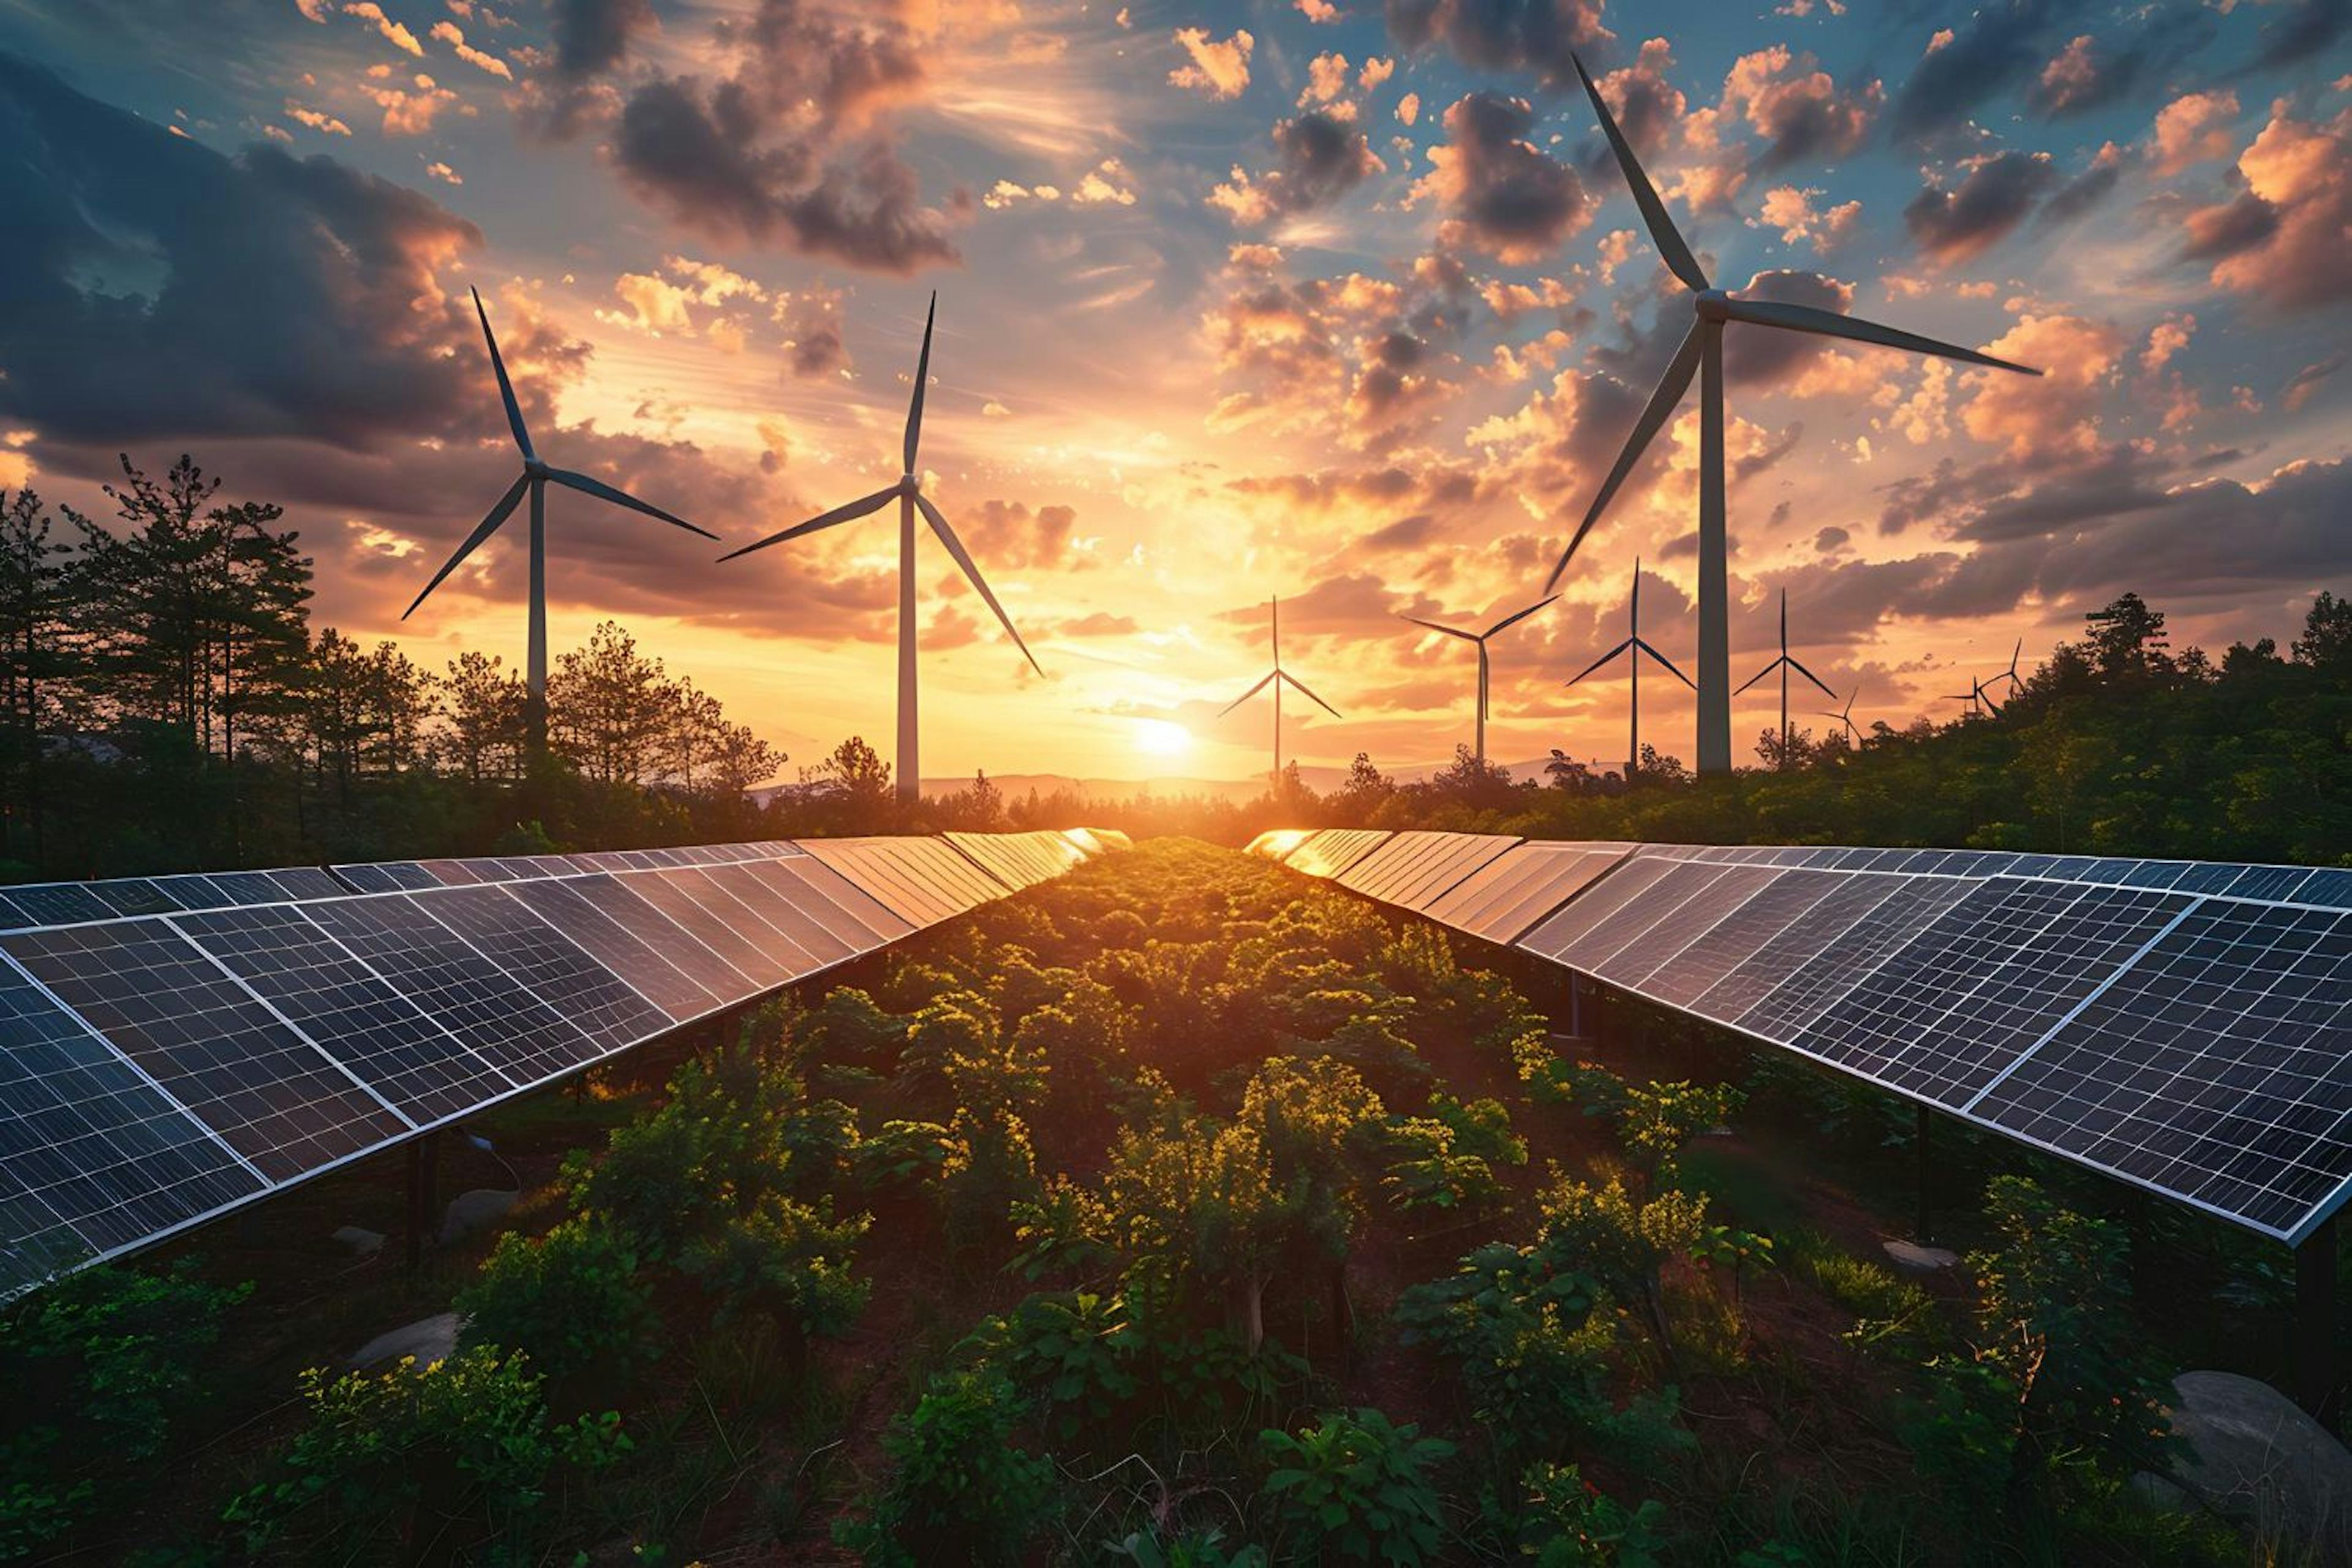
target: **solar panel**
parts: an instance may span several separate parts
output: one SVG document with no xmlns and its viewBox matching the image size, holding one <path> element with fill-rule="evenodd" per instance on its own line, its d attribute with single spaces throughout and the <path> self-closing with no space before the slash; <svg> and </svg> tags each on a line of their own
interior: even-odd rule
<svg viewBox="0 0 2352 1568">
<path fill-rule="evenodd" d="M 811 855 L 915 927 L 937 923 L 1003 892 L 977 881 L 980 874 L 966 865 L 948 867 L 924 850 L 948 854 L 944 847 L 919 840 L 866 838 L 810 840 L 804 845 Z"/>
<path fill-rule="evenodd" d="M 410 861 L 336 865 L 330 869 L 350 888 L 361 893 L 414 890 L 441 886 L 440 881 L 420 863 Z"/>
<path fill-rule="evenodd" d="M 950 833 L 944 836 L 948 842 L 968 855 L 1010 888 L 1019 889 L 1049 879 L 1079 862 L 1084 857 L 1066 838 L 1056 833 L 1040 831 L 1017 834 L 985 834 Z"/>
<path fill-rule="evenodd" d="M 282 905 L 179 915 L 170 922 L 242 981 L 331 1058 L 420 1125 L 440 1121 L 504 1094 L 516 1084 L 436 1022 L 295 907 Z"/>
<path fill-rule="evenodd" d="M 628 874 L 625 879 L 628 889 L 715 952 L 759 991 L 782 984 L 818 967 L 797 944 L 791 944 L 718 884 L 705 868 L 680 868 Z"/>
<path fill-rule="evenodd" d="M 1891 953 L 1901 948 L 1979 886 L 1962 878 L 1874 879 L 1889 884 L 1888 896 L 1873 903 L 1853 925 L 1792 972 L 1738 1021 L 1741 1027 L 1777 1040 L 1793 1040 Z"/>
<path fill-rule="evenodd" d="M 719 891 L 734 899 L 774 935 L 768 947 L 780 962 L 793 963 L 792 949 L 808 955 L 807 973 L 836 964 L 880 944 L 882 940 L 773 862 L 705 868 L 701 871 Z"/>
<path fill-rule="evenodd" d="M 567 879 L 517 882 L 506 889 L 675 1020 L 697 1017 L 728 1002 L 742 999 L 758 987 L 605 873 Z"/>
<path fill-rule="evenodd" d="M 1450 891 L 1465 879 L 1513 847 L 1519 841 L 1507 836 L 1454 836 L 1410 871 L 1400 875 L 1390 893 L 1391 900 L 1404 908 L 1418 911 Z"/>
<path fill-rule="evenodd" d="M 2209 900 L 2189 911 L 1968 1109 L 2012 1134 L 2103 1166 L 2290 1240 L 2299 1240 L 2352 1172 L 2352 915 Z"/>
<path fill-rule="evenodd" d="M 407 1131 L 411 1125 L 282 1022 L 187 941 L 156 918 L 0 935 L 0 946 L 54 995 L 227 1142 L 267 1179 L 278 1182 L 340 1159 Z"/>
<path fill-rule="evenodd" d="M 103 1256 L 265 1190 L 261 1177 L 114 1050 L 48 998 L 13 965 L 0 964 L 0 1293 L 11 1292 L 86 1256 Z"/>
<path fill-rule="evenodd" d="M 115 914 L 126 916 L 166 912 L 179 909 L 181 905 L 152 880 L 146 879 L 116 879 L 88 883 L 87 888 Z"/>
<path fill-rule="evenodd" d="M 1664 960 L 1644 977 L 1644 993 L 1678 1005 L 1688 1005 L 1713 991 L 1772 941 L 1784 935 L 1833 891 L 1850 880 L 1838 874 L 1776 867 L 1769 874 L 1771 879 L 1681 951 Z"/>
<path fill-rule="evenodd" d="M 1675 867 L 1672 860 L 1644 857 L 1632 859 L 1595 883 L 1519 940 L 1518 945 L 1547 958 L 1559 959 L 1565 950 L 1603 928 L 1616 914 L 1633 908 L 1636 901 Z"/>
<path fill-rule="evenodd" d="M 807 918 L 820 921 L 859 952 L 892 942 L 920 928 L 893 912 L 887 905 L 814 857 L 755 864 L 747 868 Z"/>
<path fill-rule="evenodd" d="M 413 900 L 535 994 L 547 1005 L 584 1032 L 602 1055 L 667 1029 L 674 1020 L 500 887 L 455 887 L 402 897 Z"/>
<path fill-rule="evenodd" d="M 5 889 L 7 900 L 20 915 L 16 924 L 31 926 L 71 924 L 111 919 L 116 912 L 81 883 L 52 883 L 15 886 Z"/>
<path fill-rule="evenodd" d="M 1311 835 L 1293 850 L 1285 863 L 1307 875 L 1326 879 L 1335 879 L 1391 836 L 1388 830 L 1357 829 L 1325 829 Z"/>
<path fill-rule="evenodd" d="M 372 968 L 436 1023 L 519 1086 L 540 1082 L 600 1057 L 604 1047 L 537 996 L 517 978 L 433 917 L 414 898 L 400 896 L 326 902 L 306 910 L 307 916 Z"/>
<path fill-rule="evenodd" d="M 1593 972 L 1613 984 L 1656 994 L 1644 984 L 1657 972 L 1676 963 L 1690 946 L 1710 933 L 1754 897 L 1772 886 L 1784 873 L 1780 868 L 1754 865 L 1710 865 L 1693 863 L 1675 868 L 1643 900 L 1643 909 L 1658 910 L 1658 918 L 1644 926 L 1634 921 L 1620 921 L 1620 929 L 1640 928 L 1633 939 L 1595 963 Z M 1678 879 L 1687 891 L 1676 894 Z"/>
</svg>

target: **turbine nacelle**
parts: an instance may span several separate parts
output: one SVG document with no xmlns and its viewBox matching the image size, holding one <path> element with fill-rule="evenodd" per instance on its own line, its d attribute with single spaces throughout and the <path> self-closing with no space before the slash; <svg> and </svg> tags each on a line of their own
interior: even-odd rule
<svg viewBox="0 0 2352 1568">
<path fill-rule="evenodd" d="M 1711 288 L 1696 293 L 1694 300 L 1695 310 L 1699 319 L 1705 321 L 1720 323 L 1733 320 L 1731 297 L 1725 289 Z"/>
</svg>

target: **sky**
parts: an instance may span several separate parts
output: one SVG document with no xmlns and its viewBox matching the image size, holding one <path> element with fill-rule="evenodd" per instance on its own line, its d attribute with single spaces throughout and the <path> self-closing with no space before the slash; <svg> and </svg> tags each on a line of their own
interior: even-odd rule
<svg viewBox="0 0 2352 1568">
<path fill-rule="evenodd" d="M 240 498 L 277 500 L 319 564 L 315 620 L 438 665 L 465 648 L 522 656 L 523 531 L 499 535 L 404 624 L 400 613 L 516 472 L 467 289 L 484 297 L 543 457 L 623 485 L 723 536 L 721 547 L 559 490 L 550 500 L 551 622 L 559 651 L 610 616 L 805 764 L 853 731 L 886 746 L 893 729 L 897 536 L 889 512 L 719 565 L 717 554 L 891 483 L 926 305 L 940 303 L 920 466 L 1045 672 L 1032 673 L 936 542 L 919 546 L 924 773 L 1239 778 L 1267 765 L 1266 698 L 1217 716 L 1266 668 L 1266 600 L 1282 597 L 1285 662 L 1344 717 L 1287 703 L 1286 752 L 1313 764 L 1428 765 L 1470 737 L 1475 656 L 1400 616 L 1478 626 L 1532 602 L 1681 336 L 1689 309 L 1647 239 L 1569 61 L 1583 58 L 1710 276 L 1727 289 L 1852 312 L 2047 369 L 2040 380 L 1733 325 L 1727 342 L 1733 680 L 1772 658 L 1784 592 L 1793 650 L 1867 721 L 1954 717 L 1969 680 L 2081 633 L 2083 614 L 2131 589 L 2169 613 L 2177 642 L 2291 637 L 2315 590 L 2349 590 L 2352 0 L 1605 5 L 1602 0 L 0 0 L 0 482 L 100 511 L 121 452 L 154 469 L 189 451 Z M 1645 637 L 1687 668 L 1694 643 L 1696 398 L 1689 399 L 1577 557 L 1558 602 L 1495 641 L 1493 758 L 1623 756 L 1623 667 L 1565 682 L 1621 637 L 1638 557 Z M 1688 694 L 1643 679 L 1644 739 L 1692 756 Z M 1734 706 L 1739 752 L 1777 718 L 1769 680 Z"/>
</svg>

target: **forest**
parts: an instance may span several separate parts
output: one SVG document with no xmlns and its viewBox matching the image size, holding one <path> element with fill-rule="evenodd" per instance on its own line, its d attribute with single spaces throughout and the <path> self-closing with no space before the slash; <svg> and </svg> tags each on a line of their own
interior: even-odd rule
<svg viewBox="0 0 2352 1568">
<path fill-rule="evenodd" d="M 455 1179 L 522 1187 L 501 1229 L 440 1250 L 413 1276 L 387 1250 L 354 1261 L 326 1237 L 337 1223 L 397 1228 L 397 1174 L 360 1166 L 142 1260 L 79 1274 L 21 1300 L 0 1322 L 1 1413 L 0 1557 L 171 1563 L 1316 1563 L 2184 1564 L 2248 1562 L 2248 1545 L 2215 1519 L 2150 1507 L 2130 1478 L 2165 1462 L 2164 1381 L 2185 1365 L 2275 1374 L 2289 1308 L 2278 1249 L 1987 1139 L 1940 1142 L 1935 1180 L 1964 1265 L 1927 1278 L 1897 1275 L 1876 1245 L 1908 1200 L 1907 1104 L 1617 999 L 1597 1040 L 1556 1035 L 1542 983 L 1487 966 L 1510 957 L 1229 848 L 1161 837 L 837 971 L 816 991 L 485 1117 Z M 464 1315 L 449 1357 L 348 1371 L 340 1359 L 383 1327 L 447 1308 Z"/>
</svg>

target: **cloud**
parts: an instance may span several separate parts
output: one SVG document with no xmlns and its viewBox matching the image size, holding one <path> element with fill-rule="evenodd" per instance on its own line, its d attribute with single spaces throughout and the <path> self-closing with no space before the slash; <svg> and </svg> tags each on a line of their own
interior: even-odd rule
<svg viewBox="0 0 2352 1568">
<path fill-rule="evenodd" d="M 1066 568 L 1090 564 L 1086 556 L 1075 548 L 1076 512 L 1066 505 L 1048 504 L 1033 509 L 1024 502 L 990 500 L 976 509 L 948 509 L 950 519 L 983 566 L 1011 569 Z"/>
<path fill-rule="evenodd" d="M 2127 100 L 2142 82 L 2172 69 L 2211 41 L 2215 29 L 2211 15 L 2201 6 L 2176 5 L 2169 7 L 2152 7 L 2137 14 L 2121 38 L 2100 39 L 2084 33 L 2071 37 L 2047 60 L 2026 94 L 2028 103 L 2053 120 L 2081 114 Z"/>
<path fill-rule="evenodd" d="M 1237 30 L 1226 39 L 1215 40 L 1204 28 L 1181 28 L 1175 31 L 1175 41 L 1184 48 L 1192 62 L 1169 72 L 1170 84 L 1203 92 L 1213 99 L 1223 100 L 1238 98 L 1250 83 L 1249 60 L 1256 41 L 1247 30 Z"/>
<path fill-rule="evenodd" d="M 1972 160 L 1962 166 L 1968 171 L 1957 189 L 1932 178 L 1904 209 L 1905 223 L 1915 241 L 1930 259 L 1943 266 L 1967 260 L 1983 253 L 2018 226 L 2059 178 L 2050 155 L 2009 151 Z"/>
<path fill-rule="evenodd" d="M 1387 165 L 1370 149 L 1366 134 L 1350 120 L 1318 109 L 1278 122 L 1273 133 L 1280 162 L 1275 170 L 1256 178 L 1236 166 L 1229 182 L 1213 189 L 1208 204 L 1226 212 L 1238 225 L 1257 225 L 1274 217 L 1315 210 L 1336 202 Z"/>
<path fill-rule="evenodd" d="M 2247 189 L 2235 202 L 2190 215 L 2189 257 L 2215 258 L 2210 279 L 2215 286 L 2253 298 L 2279 311 L 2303 310 L 2352 297 L 2352 270 L 2344 265 L 2344 235 L 2352 228 L 2352 109 L 2323 123 L 2297 119 L 2284 98 L 2273 106 L 2270 121 L 2235 165 Z"/>
<path fill-rule="evenodd" d="M 2083 453 L 2096 448 L 2095 405 L 2128 343 L 2125 334 L 2110 324 L 2061 313 L 2025 315 L 2007 332 L 1985 347 L 1989 354 L 2044 371 L 2039 378 L 1990 369 L 1969 371 L 1963 378 L 1974 395 L 1961 416 L 1965 428 L 1977 440 L 2003 446 L 2012 459 L 2043 458 L 2055 452 Z"/>
<path fill-rule="evenodd" d="M 1681 121 L 1687 105 L 1685 95 L 1667 79 L 1666 72 L 1675 64 L 1671 46 L 1664 37 L 1653 37 L 1641 44 L 1635 63 L 1603 75 L 1596 83 L 1626 140 L 1645 157 L 1664 147 L 1670 132 Z M 1607 156 L 1604 142 L 1601 155 Z"/>
<path fill-rule="evenodd" d="M 2282 388 L 2281 405 L 2288 412 L 2300 411 L 2322 384 L 2343 367 L 2348 358 L 2346 350 L 2337 352 L 2305 365 L 2290 377 Z"/>
<path fill-rule="evenodd" d="M 1884 99 L 1882 85 L 1874 79 L 1853 90 L 1843 92 L 1810 54 L 1795 55 L 1785 46 L 1778 45 L 1740 57 L 1727 73 L 1722 100 L 1727 110 L 1741 114 L 1767 143 L 1758 163 L 1768 170 L 1800 159 L 1834 163 L 1859 148 Z"/>
<path fill-rule="evenodd" d="M 284 104 L 287 117 L 320 133 L 350 137 L 352 133 L 349 125 L 341 120 L 329 113 L 307 107 L 289 98 Z"/>
<path fill-rule="evenodd" d="M 1849 237 L 1860 216 L 1863 204 L 1853 200 L 1825 208 L 1816 208 L 1813 200 L 1823 194 L 1819 188 L 1781 185 L 1769 191 L 1755 224 L 1779 231 L 1783 244 L 1810 243 L 1817 253 L 1828 254 Z"/>
<path fill-rule="evenodd" d="M 2230 125 L 2241 110 L 2236 92 L 2223 89 L 2183 94 L 2166 105 L 2156 116 L 2153 132 L 2157 174 L 2169 175 L 2198 163 L 2228 158 L 2234 143 Z"/>
<path fill-rule="evenodd" d="M 1513 265 L 1540 261 L 1589 224 L 1597 203 L 1588 195 L 1576 171 L 1537 148 L 1527 137 L 1535 118 L 1528 100 L 1475 91 L 1457 100 L 1444 115 L 1448 140 L 1427 152 L 1433 169 L 1416 187 L 1415 195 L 1434 195 L 1446 214 L 1438 237 L 1449 248 L 1475 250 Z"/>
<path fill-rule="evenodd" d="M 1592 50 L 1615 39 L 1601 21 L 1601 0 L 1385 0 L 1385 16 L 1390 33 L 1405 49 L 1416 51 L 1442 44 L 1466 64 L 1489 70 L 1533 69 L 1550 87 L 1575 83 L 1571 50 Z"/>
<path fill-rule="evenodd" d="M 429 133 L 442 110 L 457 102 L 456 92 L 439 86 L 431 76 L 417 72 L 406 85 L 362 85 L 359 90 L 383 110 L 382 130 L 386 136 L 415 136 Z"/>
<path fill-rule="evenodd" d="M 1941 30 L 1892 100 L 1888 113 L 1889 132 L 1898 140 L 1928 140 L 1956 127 L 1972 109 L 2000 93 L 2043 61 L 2049 24 L 2065 9 L 2055 0 L 1993 0 L 1974 12 L 1963 28 Z"/>
<path fill-rule="evenodd" d="M 462 60 L 502 79 L 512 80 L 512 70 L 505 60 L 468 46 L 461 29 L 446 19 L 434 24 L 428 35 L 434 39 L 449 45 L 454 54 Z"/>
<path fill-rule="evenodd" d="M 441 292 L 436 273 L 483 242 L 479 231 L 423 195 L 320 155 L 301 160 L 260 144 L 232 159 L 75 92 L 43 69 L 0 54 L 0 136 L 13 151 L 0 164 L 0 206 L 16 216 L 21 242 L 0 248 L 0 341 L 7 343 L 0 410 L 59 440 L 133 442 L 162 437 L 309 432 L 326 439 L 368 441 L 388 431 L 437 432 L 471 384 L 476 366 L 467 316 Z"/>
<path fill-rule="evenodd" d="M 1752 385 L 1780 383 L 1820 357 L 1832 341 L 1813 334 L 1766 329 L 1739 329 L 1725 333 L 1725 372 L 1727 381 Z M 1797 269 L 1775 269 L 1756 273 L 1740 292 L 1755 299 L 1801 305 L 1842 314 L 1850 313 L 1854 295 L 1853 286 L 1819 273 Z"/>
<path fill-rule="evenodd" d="M 388 16 L 375 0 L 352 0 L 342 6 L 344 13 L 371 24 L 380 36 L 398 48 L 413 56 L 422 58 L 423 48 L 415 36 L 407 27 Z"/>
<path fill-rule="evenodd" d="M 860 19 L 804 0 L 764 0 L 747 19 L 716 24 L 709 56 L 725 73 L 654 74 L 622 92 L 593 77 L 619 68 L 648 19 L 638 7 L 574 2 L 559 15 L 557 77 L 566 90 L 534 110 L 539 129 L 560 137 L 580 133 L 601 93 L 619 101 L 609 141 L 611 163 L 640 197 L 693 231 L 721 242 L 767 244 L 900 276 L 959 258 L 947 234 L 963 204 L 944 210 L 923 205 L 919 177 L 897 152 L 891 112 L 920 98 L 929 82 L 917 41 L 902 21 Z"/>
</svg>

